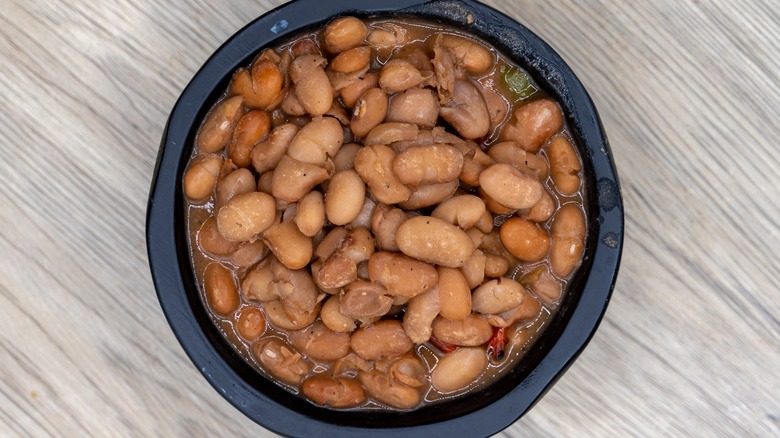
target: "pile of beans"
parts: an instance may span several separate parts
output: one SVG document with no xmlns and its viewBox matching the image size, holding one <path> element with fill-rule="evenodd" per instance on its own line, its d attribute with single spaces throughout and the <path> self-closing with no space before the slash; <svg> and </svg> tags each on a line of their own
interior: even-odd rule
<svg viewBox="0 0 780 438">
<path fill-rule="evenodd" d="M 215 104 L 200 127 L 182 185 L 187 201 L 193 265 L 208 309 L 216 324 L 245 359 L 278 383 L 318 404 L 336 408 L 377 408 L 411 409 L 436 399 L 466 392 L 489 380 L 519 357 L 560 304 L 568 280 L 581 262 L 585 238 L 580 158 L 568 135 L 560 107 L 530 82 L 533 92 L 520 95 L 505 82 L 506 75 L 520 71 L 488 45 L 454 31 L 422 23 L 362 20 L 348 16 L 331 21 L 322 31 L 302 35 L 278 47 L 262 51 L 249 66 L 235 71 L 225 96 Z"/>
</svg>

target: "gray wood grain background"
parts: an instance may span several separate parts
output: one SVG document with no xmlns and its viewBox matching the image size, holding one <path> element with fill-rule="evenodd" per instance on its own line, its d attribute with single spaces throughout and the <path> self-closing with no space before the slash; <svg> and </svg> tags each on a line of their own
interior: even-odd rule
<svg viewBox="0 0 780 438">
<path fill-rule="evenodd" d="M 627 218 L 623 265 L 610 308 L 593 342 L 566 375 L 530 413 L 501 434 L 505 436 L 780 436 L 780 270 L 776 255 L 780 246 L 780 140 L 780 10 L 776 1 L 685 0 L 633 1 L 493 0 L 487 2 L 532 28 L 561 53 L 587 86 L 601 113 L 620 173 Z M 148 269 L 144 237 L 146 199 L 162 129 L 177 96 L 208 55 L 236 30 L 282 1 L 94 1 L 3 0 L 0 13 L 0 436 L 272 436 L 237 412 L 212 389 L 189 362 L 170 331 L 158 305 Z"/>
</svg>

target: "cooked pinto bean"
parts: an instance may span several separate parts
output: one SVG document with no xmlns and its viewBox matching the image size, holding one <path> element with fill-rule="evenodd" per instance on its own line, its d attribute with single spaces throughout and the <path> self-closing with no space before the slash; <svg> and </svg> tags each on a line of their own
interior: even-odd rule
<svg viewBox="0 0 780 438">
<path fill-rule="evenodd" d="M 281 263 L 291 269 L 300 269 L 306 266 L 311 260 L 313 253 L 313 244 L 311 238 L 303 234 L 294 222 L 279 222 L 268 228 L 263 234 L 263 239 L 267 245 Z"/>
<path fill-rule="evenodd" d="M 550 143 L 546 150 L 550 163 L 550 174 L 557 190 L 563 194 L 570 195 L 574 194 L 579 188 L 581 183 L 579 174 L 581 170 L 581 165 L 575 149 L 569 140 L 563 136 L 556 136 Z"/>
<path fill-rule="evenodd" d="M 282 99 L 286 91 L 285 79 L 279 64 L 270 59 L 257 59 L 250 69 L 242 68 L 238 69 L 232 79 L 229 88 L 229 94 L 243 96 L 243 102 L 247 107 L 268 110 L 273 109 Z"/>
<path fill-rule="evenodd" d="M 374 210 L 371 219 L 371 228 L 376 240 L 376 245 L 380 250 L 391 251 L 399 251 L 396 241 L 396 231 L 401 224 L 409 218 L 403 210 L 385 205 L 380 203 Z"/>
<path fill-rule="evenodd" d="M 266 341 L 262 341 L 255 343 L 252 349 L 252 353 L 265 370 L 283 382 L 293 385 L 299 385 L 305 376 L 309 374 L 311 366 L 300 354 L 280 340 L 275 338 L 271 338 Z"/>
<path fill-rule="evenodd" d="M 348 408 L 358 406 L 364 403 L 366 399 L 366 395 L 362 385 L 355 379 L 343 377 L 338 377 L 334 378 L 320 375 L 314 375 L 305 380 L 301 387 L 303 392 L 306 397 L 318 404 L 328 406 L 335 408 Z"/>
<path fill-rule="evenodd" d="M 401 182 L 413 189 L 426 184 L 437 184 L 452 181 L 457 179 L 463 167 L 463 156 L 457 148 L 444 144 L 434 144 L 429 146 L 411 147 L 399 153 L 393 163 L 393 171 Z"/>
<path fill-rule="evenodd" d="M 330 108 L 332 104 L 334 95 L 333 89 L 327 75 L 324 70 L 323 66 L 327 63 L 326 59 L 320 56 L 312 54 L 307 54 L 295 58 L 290 68 L 290 77 L 295 85 L 294 90 L 296 96 L 301 104 L 308 114 L 315 116 L 325 114 Z"/>
<path fill-rule="evenodd" d="M 243 297 L 247 300 L 264 302 L 276 300 L 280 298 L 275 288 L 271 288 L 270 285 L 274 280 L 274 273 L 272 268 L 273 256 L 270 256 L 261 261 L 260 263 L 247 272 L 241 284 L 241 289 Z"/>
<path fill-rule="evenodd" d="M 316 320 L 318 313 L 318 308 L 311 312 L 303 312 L 293 313 L 286 310 L 281 300 L 276 300 L 263 303 L 263 307 L 268 321 L 275 326 L 284 330 L 300 330 L 310 325 Z"/>
<path fill-rule="evenodd" d="M 439 280 L 435 288 L 439 295 L 440 307 L 439 314 L 444 318 L 455 321 L 466 319 L 471 313 L 472 301 L 471 288 L 465 276 L 460 269 L 443 267 L 439 266 L 437 269 Z M 478 252 L 482 251 L 475 251 L 475 255 Z"/>
<path fill-rule="evenodd" d="M 408 123 L 387 122 L 376 126 L 369 132 L 364 140 L 365 145 L 369 146 L 374 144 L 389 145 L 395 142 L 402 141 L 410 141 L 417 138 L 420 131 L 417 125 Z"/>
<path fill-rule="evenodd" d="M 357 329 L 357 321 L 353 318 L 343 315 L 340 310 L 340 295 L 336 294 L 327 298 L 322 307 L 320 316 L 321 316 L 322 321 L 327 327 L 335 332 L 344 333 L 348 333 Z"/>
<path fill-rule="evenodd" d="M 203 224 L 200 229 L 197 236 L 198 243 L 201 249 L 210 255 L 219 257 L 228 255 L 237 248 L 237 243 L 226 239 L 222 235 L 219 231 L 216 219 L 214 216 L 210 216 Z"/>
<path fill-rule="evenodd" d="M 287 150 L 287 154 L 292 158 L 302 162 L 323 166 L 329 158 L 334 157 L 342 145 L 344 140 L 344 134 L 340 123 L 335 119 L 331 117 L 315 117 L 314 119 L 299 130 L 292 139 Z"/>
<path fill-rule="evenodd" d="M 343 227 L 335 227 L 321 240 L 315 252 L 315 256 L 317 259 L 324 260 L 331 256 L 335 252 L 339 249 L 349 232 L 350 231 Z"/>
<path fill-rule="evenodd" d="M 213 108 L 200 128 L 197 137 L 197 147 L 199 151 L 209 154 L 216 153 L 223 149 L 230 140 L 235 126 L 239 119 L 243 114 L 242 104 L 244 99 L 240 96 L 234 96 L 219 103 Z"/>
<path fill-rule="evenodd" d="M 344 293 L 340 298 L 339 308 L 342 315 L 366 322 L 385 315 L 390 309 L 393 303 L 393 299 L 389 296 L 386 288 L 379 284 L 363 280 L 357 280 L 347 285 L 344 289 Z"/>
<path fill-rule="evenodd" d="M 239 194 L 233 198 L 220 209 L 217 216 L 217 225 L 222 236 L 231 241 L 244 241 L 249 240 L 269 228 L 273 223 L 276 211 L 276 203 L 273 197 L 265 193 L 257 192 Z"/>
<path fill-rule="evenodd" d="M 239 268 L 249 267 L 259 262 L 268 255 L 269 251 L 268 247 L 260 240 L 250 241 L 240 243 L 236 249 L 230 255 L 230 261 Z"/>
<path fill-rule="evenodd" d="M 501 139 L 505 141 L 515 141 L 525 150 L 535 154 L 547 140 L 562 128 L 563 120 L 561 111 L 557 104 L 552 99 L 541 99 L 521 106 L 516 109 L 511 119 L 505 124 L 501 134 Z"/>
<path fill-rule="evenodd" d="M 539 266 L 521 278 L 519 282 L 528 288 L 547 305 L 554 305 L 558 303 L 563 293 L 563 284 L 551 274 L 548 267 L 544 266 Z"/>
<path fill-rule="evenodd" d="M 333 71 L 343 73 L 351 73 L 360 70 L 369 65 L 371 54 L 371 46 L 362 46 L 360 47 L 355 47 L 339 53 L 331 62 L 330 67 Z"/>
<path fill-rule="evenodd" d="M 267 112 L 260 110 L 254 110 L 247 113 L 239 119 L 236 126 L 230 143 L 228 146 L 228 156 L 237 167 L 244 168 L 250 167 L 251 162 L 251 152 L 255 145 L 269 134 L 271 126 L 271 119 Z"/>
<path fill-rule="evenodd" d="M 480 188 L 495 201 L 507 207 L 517 209 L 531 208 L 541 197 L 543 189 L 541 183 L 537 180 L 522 173 L 512 166 L 507 164 L 499 163 L 486 168 L 479 176 Z"/>
<path fill-rule="evenodd" d="M 265 318 L 259 307 L 254 306 L 247 306 L 241 310 L 236 325 L 237 332 L 244 338 L 251 341 L 259 338 L 265 329 Z"/>
<path fill-rule="evenodd" d="M 451 53 L 457 65 L 473 75 L 478 76 L 487 72 L 495 64 L 495 56 L 487 48 L 476 42 L 459 36 L 451 35 L 441 35 L 440 44 Z"/>
<path fill-rule="evenodd" d="M 292 140 L 298 131 L 297 126 L 291 123 L 288 123 L 277 127 L 272 130 L 267 140 L 257 144 L 253 149 L 251 155 L 252 166 L 258 174 L 263 174 L 275 168 L 285 154 Z"/>
<path fill-rule="evenodd" d="M 220 179 L 217 184 L 215 206 L 217 210 L 223 206 L 235 196 L 246 193 L 255 192 L 257 184 L 253 175 L 248 169 L 240 168 L 228 173 L 225 177 Z"/>
<path fill-rule="evenodd" d="M 542 193 L 541 197 L 534 206 L 525 213 L 521 215 L 524 219 L 534 222 L 541 223 L 545 222 L 551 218 L 556 208 L 556 201 L 550 194 L 546 188 Z"/>
<path fill-rule="evenodd" d="M 458 188 L 458 180 L 457 179 L 443 183 L 438 183 L 426 184 L 418 187 L 416 191 L 412 192 L 411 196 L 406 200 L 397 204 L 400 207 L 407 210 L 417 210 L 432 206 L 437 204 L 452 196 Z"/>
<path fill-rule="evenodd" d="M 427 342 L 430 338 L 432 330 L 431 324 L 439 313 L 441 305 L 439 289 L 432 289 L 424 293 L 415 296 L 408 302 L 402 325 L 407 335 L 414 343 L 419 344 Z"/>
<path fill-rule="evenodd" d="M 497 278 L 502 277 L 508 272 L 509 268 L 509 260 L 503 256 L 491 253 L 486 253 L 485 276 L 491 278 Z"/>
<path fill-rule="evenodd" d="M 418 405 L 422 398 L 419 390 L 411 387 L 400 382 L 387 375 L 387 373 L 375 370 L 364 372 L 359 372 L 358 377 L 370 395 L 381 402 L 393 407 L 401 409 L 410 409 Z"/>
<path fill-rule="evenodd" d="M 343 86 L 339 91 L 344 106 L 349 109 L 352 109 L 365 91 L 378 85 L 378 73 L 374 72 L 368 72 L 361 76 L 355 77 L 353 81 L 347 85 Z"/>
<path fill-rule="evenodd" d="M 473 195 L 462 195 L 455 196 L 443 202 L 432 211 L 431 216 L 438 218 L 464 229 L 470 228 L 478 223 L 484 216 L 486 212 L 486 208 L 484 202 L 481 198 Z"/>
<path fill-rule="evenodd" d="M 518 217 L 512 217 L 501 225 L 500 230 L 500 236 L 501 242 L 508 252 L 518 259 L 528 262 L 534 262 L 543 259 L 547 254 L 550 248 L 550 237 L 548 233 L 537 224 Z"/>
<path fill-rule="evenodd" d="M 584 215 L 582 211 L 576 204 L 570 203 L 563 205 L 553 218 L 551 229 L 552 244 L 550 254 L 550 260 L 553 273 L 562 278 L 568 276 L 581 263 L 586 232 Z"/>
<path fill-rule="evenodd" d="M 368 27 L 360 20 L 354 17 L 344 17 L 331 21 L 325 28 L 323 32 L 323 44 L 325 49 L 331 53 L 339 53 L 362 44 L 368 35 Z"/>
<path fill-rule="evenodd" d="M 385 251 L 380 251 L 373 254 L 368 261 L 368 272 L 370 280 L 384 286 L 390 295 L 410 298 L 432 289 L 438 280 L 438 274 L 433 266 L 399 253 L 393 253 Z"/>
<path fill-rule="evenodd" d="M 380 86 L 386 93 L 391 94 L 405 91 L 420 84 L 426 79 L 417 68 L 408 61 L 403 59 L 393 59 L 386 63 L 380 71 L 378 80 Z"/>
<path fill-rule="evenodd" d="M 497 162 L 509 164 L 514 166 L 523 173 L 534 176 L 541 181 L 545 181 L 549 175 L 549 171 L 547 161 L 542 157 L 537 154 L 527 152 L 514 141 L 505 141 L 493 145 L 488 151 L 488 155 Z"/>
<path fill-rule="evenodd" d="M 346 333 L 339 333 L 331 330 L 321 322 L 317 322 L 303 330 L 292 332 L 289 337 L 293 346 L 308 357 L 316 360 L 327 361 L 339 359 L 347 355 L 350 350 L 350 336 Z"/>
<path fill-rule="evenodd" d="M 514 324 L 523 325 L 531 322 L 538 317 L 541 310 L 541 302 L 525 290 L 523 291 L 524 297 L 522 302 L 519 306 L 497 315 L 488 315 L 487 319 L 490 324 L 495 327 L 508 327 Z"/>
<path fill-rule="evenodd" d="M 214 155 L 198 155 L 190 164 L 184 175 L 183 184 L 185 195 L 190 199 L 197 202 L 202 201 L 211 196 L 214 191 L 223 162 L 221 157 Z"/>
<path fill-rule="evenodd" d="M 440 340 L 454 345 L 463 346 L 478 346 L 483 344 L 489 340 L 492 335 L 493 331 L 491 326 L 485 318 L 473 314 L 461 320 L 452 321 L 438 316 L 433 323 L 433 336 Z"/>
<path fill-rule="evenodd" d="M 411 195 L 411 190 L 399 181 L 392 170 L 393 162 L 396 156 L 395 152 L 389 147 L 382 145 L 374 145 L 364 147 L 356 154 L 355 161 L 355 169 L 368 186 L 370 191 L 381 203 L 392 204 L 408 200 Z"/>
<path fill-rule="evenodd" d="M 206 298 L 210 308 L 216 313 L 220 315 L 226 315 L 236 310 L 239 304 L 239 299 L 237 289 L 231 271 L 219 263 L 211 263 L 206 267 L 204 275 L 204 286 Z"/>
<path fill-rule="evenodd" d="M 380 88 L 370 88 L 364 92 L 355 104 L 350 125 L 352 132 L 358 137 L 364 137 L 375 127 L 384 121 L 388 110 L 388 99 L 386 94 Z"/>
<path fill-rule="evenodd" d="M 455 84 L 451 99 L 447 104 L 440 109 L 440 114 L 464 139 L 473 139 L 484 137 L 489 131 L 491 121 L 487 106 L 483 97 L 479 90 L 471 83 L 467 81 L 458 79 Z"/>
<path fill-rule="evenodd" d="M 362 145 L 355 143 L 347 143 L 342 146 L 333 158 L 333 163 L 335 172 L 354 168 L 354 163 L 357 152 L 362 148 Z"/>
<path fill-rule="evenodd" d="M 471 256 L 475 248 L 469 236 L 459 228 L 440 219 L 428 216 L 418 216 L 407 220 L 399 226 L 396 235 L 396 240 L 400 250 L 407 255 L 427 262 L 449 267 L 458 267 L 464 265 Z"/>
<path fill-rule="evenodd" d="M 525 295 L 523 286 L 519 283 L 511 279 L 503 277 L 486 282 L 474 290 L 472 296 L 472 309 L 476 312 L 484 314 L 496 314 L 504 312 L 520 305 Z"/>
<path fill-rule="evenodd" d="M 454 352 L 446 355 L 438 362 L 431 375 L 431 380 L 433 387 L 444 393 L 456 391 L 467 387 L 472 384 L 485 369 L 487 365 L 487 355 L 485 349 L 477 346 L 473 348 L 459 348 Z"/>
<path fill-rule="evenodd" d="M 280 161 L 274 172 L 272 180 L 272 193 L 275 198 L 290 202 L 297 202 L 311 190 L 315 186 L 327 180 L 329 176 L 328 172 L 322 167 L 309 163 L 305 163 L 285 155 Z"/>
<path fill-rule="evenodd" d="M 302 234 L 309 237 L 313 237 L 322 230 L 326 219 L 325 207 L 323 195 L 319 191 L 313 190 L 305 195 L 298 203 L 296 213 L 293 220 Z"/>
<path fill-rule="evenodd" d="M 349 284 L 357 279 L 357 267 L 358 263 L 368 260 L 371 255 L 374 251 L 374 243 L 373 238 L 368 230 L 364 228 L 356 228 L 349 231 L 340 244 L 337 250 L 327 257 L 315 275 L 316 282 L 322 288 L 326 290 L 335 290 Z"/>
<path fill-rule="evenodd" d="M 435 125 L 438 118 L 440 109 L 438 100 L 432 90 L 420 88 L 412 88 L 401 93 L 395 94 L 391 99 L 388 108 L 386 121 L 391 122 L 411 123 L 423 127 L 431 128 Z"/>
<path fill-rule="evenodd" d="M 334 174 L 330 181 L 325 199 L 325 208 L 327 217 L 330 222 L 335 225 L 344 225 L 355 219 L 360 212 L 363 206 L 365 198 L 365 185 L 363 181 L 355 170 L 349 169 Z"/>
<path fill-rule="evenodd" d="M 402 326 L 401 322 L 393 320 L 381 320 L 375 323 L 359 329 L 353 333 L 350 342 L 352 350 L 362 358 L 366 360 L 378 360 L 397 357 L 411 350 L 414 345 L 412 341 L 406 334 Z"/>
</svg>

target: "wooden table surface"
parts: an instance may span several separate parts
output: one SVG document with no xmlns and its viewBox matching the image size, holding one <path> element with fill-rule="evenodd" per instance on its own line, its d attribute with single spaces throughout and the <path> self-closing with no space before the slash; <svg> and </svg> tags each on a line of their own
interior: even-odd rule
<svg viewBox="0 0 780 438">
<path fill-rule="evenodd" d="M 503 432 L 503 436 L 778 436 L 780 425 L 780 226 L 780 12 L 776 1 L 688 0 L 629 1 L 493 0 L 487 2 L 533 29 L 561 53 L 591 92 L 610 139 L 621 180 L 626 212 L 625 242 L 622 267 L 610 307 L 593 341 L 572 368 L 531 412 Z M 231 407 L 200 375 L 173 337 L 159 306 L 149 272 L 144 236 L 147 196 L 162 129 L 177 96 L 209 54 L 234 32 L 282 0 L 192 2 L 4 0 L 0 9 L 0 297 L 0 436 L 272 436 Z"/>
</svg>

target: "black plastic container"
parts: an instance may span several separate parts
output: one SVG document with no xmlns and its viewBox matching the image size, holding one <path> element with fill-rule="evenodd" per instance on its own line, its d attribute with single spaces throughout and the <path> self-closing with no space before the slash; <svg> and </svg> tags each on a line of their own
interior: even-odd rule
<svg viewBox="0 0 780 438">
<path fill-rule="evenodd" d="M 163 311 L 182 347 L 210 384 L 240 411 L 266 428 L 288 436 L 381 436 L 390 435 L 465 436 L 487 436 L 504 429 L 528 411 L 567 369 L 591 339 L 606 309 L 618 271 L 623 241 L 623 210 L 617 177 L 606 138 L 594 105 L 579 80 L 555 51 L 521 24 L 489 7 L 473 1 L 373 0 L 299 0 L 270 11 L 238 32 L 213 54 L 183 91 L 170 116 L 161 143 L 147 210 L 147 244 L 152 276 Z M 448 402 L 430 405 L 411 412 L 378 411 L 337 411 L 318 407 L 293 395 L 261 376 L 230 347 L 211 321 L 201 300 L 189 260 L 185 222 L 185 204 L 180 183 L 200 121 L 225 89 L 234 69 L 248 64 L 260 50 L 308 28 L 317 28 L 339 15 L 401 17 L 408 16 L 453 26 L 482 38 L 529 71 L 536 81 L 561 104 L 568 124 L 584 162 L 586 210 L 589 226 L 584 263 L 570 283 L 571 287 L 555 319 L 521 363 L 497 381 L 479 391 Z"/>
</svg>

